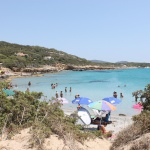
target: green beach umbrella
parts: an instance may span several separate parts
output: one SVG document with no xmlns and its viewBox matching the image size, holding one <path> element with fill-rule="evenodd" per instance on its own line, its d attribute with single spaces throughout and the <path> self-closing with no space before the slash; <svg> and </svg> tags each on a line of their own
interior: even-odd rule
<svg viewBox="0 0 150 150">
<path fill-rule="evenodd" d="M 99 110 L 103 110 L 107 111 L 116 110 L 116 107 L 110 103 L 106 101 L 102 100 L 100 101 L 98 101 L 90 103 L 88 106 L 93 109 Z"/>
<path fill-rule="evenodd" d="M 3 92 L 8 96 L 13 96 L 15 94 L 12 90 L 8 89 L 3 89 Z"/>
</svg>

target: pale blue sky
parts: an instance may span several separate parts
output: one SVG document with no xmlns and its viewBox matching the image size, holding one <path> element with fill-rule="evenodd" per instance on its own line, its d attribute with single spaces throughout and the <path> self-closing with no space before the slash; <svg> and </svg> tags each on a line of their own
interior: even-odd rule
<svg viewBox="0 0 150 150">
<path fill-rule="evenodd" d="M 113 62 L 119 61 L 150 62 L 150 0 L 0 0 L 0 41 L 4 41 L 12 43 L 27 45 L 36 45 L 50 48 L 54 48 L 89 60 L 94 59 Z"/>
</svg>

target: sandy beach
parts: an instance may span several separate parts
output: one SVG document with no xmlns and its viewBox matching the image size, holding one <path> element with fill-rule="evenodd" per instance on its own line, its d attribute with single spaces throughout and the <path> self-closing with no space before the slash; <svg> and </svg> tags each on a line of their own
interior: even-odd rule
<svg viewBox="0 0 150 150">
<path fill-rule="evenodd" d="M 84 144 L 82 144 L 76 141 L 72 141 L 72 139 L 69 139 L 69 136 L 67 140 L 67 145 L 65 144 L 64 143 L 62 139 L 59 139 L 57 135 L 51 135 L 50 138 L 46 139 L 44 145 L 44 150 L 109 150 L 110 146 L 111 146 L 111 142 L 105 139 L 101 139 L 97 138 L 93 140 L 89 140 L 84 142 Z M 29 132 L 29 128 L 24 130 L 23 129 L 20 133 L 20 134 L 15 135 L 11 140 L 6 140 L 0 141 L 0 149 L 3 150 L 36 150 L 36 148 L 31 148 L 29 145 L 29 140 L 31 137 L 30 133 Z"/>
<path fill-rule="evenodd" d="M 125 116 L 111 116 L 111 118 L 112 124 L 107 125 L 106 128 L 107 131 L 112 131 L 113 134 L 112 137 L 107 139 L 103 138 L 97 138 L 93 140 L 84 141 L 86 142 L 83 144 L 80 143 L 75 141 L 70 141 L 73 140 L 68 138 L 68 142 L 67 144 L 75 147 L 72 149 L 77 150 L 79 149 L 84 150 L 109 150 L 112 142 L 115 138 L 119 132 L 132 123 L 131 117 Z M 16 135 L 10 140 L 1 140 L 0 143 L 0 149 L 5 150 L 3 149 L 12 150 L 16 150 L 17 147 L 17 150 L 35 150 L 34 148 L 30 148 L 29 145 L 29 139 L 31 138 L 30 131 L 29 133 L 30 129 L 28 128 L 23 130 L 18 134 Z M 50 138 L 46 139 L 44 144 L 45 150 L 60 150 L 64 149 L 65 150 L 69 150 L 70 148 L 64 144 L 63 140 L 59 139 L 57 135 L 52 135 Z M 97 125 L 90 125 L 84 128 L 87 130 L 97 130 Z M 65 113 L 68 115 L 68 112 Z"/>
<path fill-rule="evenodd" d="M 117 133 L 118 133 L 129 125 L 131 125 L 133 123 L 132 118 L 133 117 L 127 116 L 119 116 L 111 115 L 109 121 L 112 121 L 112 123 L 107 125 L 106 127 L 105 127 L 107 131 L 112 131 L 113 135 L 117 135 Z M 88 124 L 88 128 L 91 129 L 95 130 L 97 129 L 97 125 L 90 124 L 89 126 Z M 72 112 L 66 111 L 64 111 L 66 115 L 70 115 L 71 113 Z"/>
</svg>

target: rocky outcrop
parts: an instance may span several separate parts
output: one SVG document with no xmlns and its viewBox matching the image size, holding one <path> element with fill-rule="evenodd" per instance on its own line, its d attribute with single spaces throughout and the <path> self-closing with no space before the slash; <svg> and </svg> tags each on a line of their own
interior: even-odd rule
<svg viewBox="0 0 150 150">
<path fill-rule="evenodd" d="M 82 66 L 68 65 L 62 64 L 58 64 L 55 66 L 48 66 L 48 65 L 40 67 L 41 68 L 25 68 L 20 71 L 24 72 L 28 72 L 32 73 L 30 72 L 34 73 L 39 72 L 43 73 L 50 72 L 58 72 L 64 70 L 71 70 L 76 71 L 91 70 L 102 70 L 111 69 L 115 69 L 115 67 L 107 67 L 90 65 Z"/>
<path fill-rule="evenodd" d="M 14 66 L 13 70 L 12 70 L 8 72 L 13 72 L 14 76 L 16 73 L 20 73 L 20 75 L 23 75 L 23 73 L 28 73 L 28 74 L 30 73 L 31 75 L 35 74 L 44 73 L 51 72 L 49 73 L 58 72 L 64 70 L 82 71 L 87 70 L 100 70 L 117 69 L 114 67 L 110 67 L 98 66 L 94 65 L 78 66 L 73 65 L 59 64 L 54 65 L 56 66 L 45 65 L 38 68 L 32 67 L 20 68 L 22 69 L 18 68 L 15 68 Z"/>
<path fill-rule="evenodd" d="M 92 65 L 80 66 L 68 65 L 67 67 L 66 65 L 66 70 L 80 71 L 87 70 L 100 70 L 113 69 L 117 69 L 114 67 L 108 67 L 100 66 Z"/>
<path fill-rule="evenodd" d="M 43 73 L 50 72 L 57 72 L 59 70 L 55 69 L 41 68 L 26 68 L 21 70 L 23 71 L 21 72 L 30 72 L 34 73 L 39 72 Z"/>
</svg>

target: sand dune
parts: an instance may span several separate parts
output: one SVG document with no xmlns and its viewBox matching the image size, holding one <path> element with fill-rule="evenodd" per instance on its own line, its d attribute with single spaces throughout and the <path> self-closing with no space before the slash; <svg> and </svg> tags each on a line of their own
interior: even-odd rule
<svg viewBox="0 0 150 150">
<path fill-rule="evenodd" d="M 72 141 L 72 139 L 68 137 L 66 145 L 63 141 L 64 140 L 59 139 L 57 135 L 53 135 L 49 138 L 45 140 L 44 146 L 44 150 L 109 150 L 111 143 L 114 139 L 119 131 L 120 131 L 130 124 L 132 123 L 131 117 L 123 116 L 112 116 L 111 119 L 113 122 L 112 124 L 107 126 L 106 129 L 108 131 L 113 131 L 113 136 L 107 140 L 105 139 L 97 138 L 93 140 L 85 141 L 84 145 L 76 141 Z M 20 134 L 16 134 L 11 140 L 1 140 L 0 143 L 0 149 L 3 150 L 35 150 L 34 148 L 30 148 L 29 145 L 29 140 L 31 137 L 30 133 L 29 132 L 29 128 L 21 131 Z M 96 130 L 97 126 L 98 125 L 90 125 L 89 124 L 88 129 L 91 129 Z"/>
</svg>

